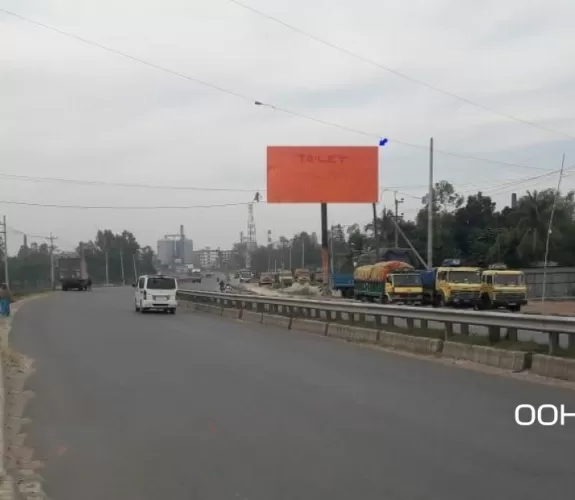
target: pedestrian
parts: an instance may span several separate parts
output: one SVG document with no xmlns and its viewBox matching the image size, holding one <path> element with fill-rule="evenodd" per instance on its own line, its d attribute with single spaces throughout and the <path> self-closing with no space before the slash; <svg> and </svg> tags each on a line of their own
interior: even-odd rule
<svg viewBox="0 0 575 500">
<path fill-rule="evenodd" d="M 6 317 L 10 317 L 10 307 L 12 300 L 12 296 L 9 289 L 5 282 L 0 285 L 0 316 Z"/>
</svg>

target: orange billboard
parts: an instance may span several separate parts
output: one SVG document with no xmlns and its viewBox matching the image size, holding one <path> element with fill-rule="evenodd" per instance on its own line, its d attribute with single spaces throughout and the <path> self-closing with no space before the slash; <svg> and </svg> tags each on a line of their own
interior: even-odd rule
<svg viewBox="0 0 575 500">
<path fill-rule="evenodd" d="M 378 146 L 267 146 L 267 203 L 378 203 Z"/>
</svg>

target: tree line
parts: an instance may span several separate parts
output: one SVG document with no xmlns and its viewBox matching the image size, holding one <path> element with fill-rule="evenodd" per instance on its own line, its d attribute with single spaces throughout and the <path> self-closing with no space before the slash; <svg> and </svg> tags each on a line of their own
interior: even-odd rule
<svg viewBox="0 0 575 500">
<path fill-rule="evenodd" d="M 134 274 L 146 274 L 155 272 L 154 259 L 154 252 L 150 246 L 141 246 L 131 232 L 126 230 L 116 234 L 112 230 L 107 229 L 98 231 L 94 239 L 86 242 L 80 242 L 75 250 L 79 254 L 83 248 L 89 274 L 94 284 L 101 284 L 106 283 L 106 253 L 108 262 L 108 282 L 114 284 L 122 283 L 122 265 L 124 269 L 124 281 L 129 282 L 134 282 Z M 17 255 L 8 259 L 10 284 L 14 290 L 29 290 L 50 288 L 51 283 L 50 246 L 46 243 L 22 244 Z M 62 253 L 55 247 L 54 252 L 54 262 L 57 267 L 58 256 Z M 5 281 L 4 266 L 0 268 L 0 281 Z M 58 284 L 57 268 L 54 275 Z M 0 255 L 3 261 L 3 256 L 0 250 Z"/>
<path fill-rule="evenodd" d="M 504 263 L 511 268 L 540 267 L 544 261 L 548 234 L 549 238 L 548 254 L 550 265 L 575 266 L 575 192 L 558 193 L 553 189 L 527 191 L 516 199 L 516 203 L 498 210 L 492 199 L 481 192 L 465 197 L 457 192 L 452 184 L 444 180 L 435 184 L 433 191 L 433 265 L 438 266 L 445 258 L 457 258 L 476 264 Z M 345 268 L 348 272 L 359 255 L 379 249 L 394 248 L 397 230 L 399 247 L 408 248 L 407 239 L 425 261 L 427 260 L 428 196 L 421 198 L 422 206 L 413 220 L 395 216 L 391 210 L 385 209 L 373 220 L 363 224 L 358 223 L 345 227 L 337 225 L 330 227 L 330 246 L 333 251 L 336 270 Z M 251 253 L 252 269 L 257 272 L 274 269 L 274 262 L 278 267 L 293 268 L 303 267 L 314 268 L 321 266 L 321 247 L 316 234 L 302 232 L 289 239 L 283 236 L 273 246 L 260 246 Z M 245 266 L 246 245 L 236 244 L 233 254 L 233 264 L 238 267 Z M 549 225 L 553 209 L 553 223 L 549 232 Z"/>
</svg>

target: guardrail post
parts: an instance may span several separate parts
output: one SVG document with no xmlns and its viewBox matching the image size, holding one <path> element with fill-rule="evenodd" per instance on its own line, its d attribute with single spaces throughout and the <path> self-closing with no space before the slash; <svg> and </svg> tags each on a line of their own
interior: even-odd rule
<svg viewBox="0 0 575 500">
<path fill-rule="evenodd" d="M 387 325 L 392 327 L 395 326 L 395 317 L 393 316 L 387 316 Z"/>
<path fill-rule="evenodd" d="M 409 330 L 413 330 L 415 327 L 414 323 L 414 319 L 412 318 L 406 318 L 406 321 L 407 327 Z"/>
<path fill-rule="evenodd" d="M 447 322 L 447 320 L 444 324 L 444 336 L 445 340 L 448 340 L 452 335 L 453 337 L 453 323 L 451 322 Z"/>
<path fill-rule="evenodd" d="M 428 329 L 428 321 L 425 319 L 421 319 L 420 322 L 420 328 L 423 329 Z"/>
<path fill-rule="evenodd" d="M 518 339 L 518 332 L 517 328 L 507 328 L 507 330 L 506 339 L 510 341 L 515 341 L 515 343 Z"/>
<path fill-rule="evenodd" d="M 554 355 L 558 352 L 560 347 L 559 344 L 559 333 L 555 332 L 549 332 L 549 353 L 550 355 Z"/>
<path fill-rule="evenodd" d="M 461 335 L 468 336 L 469 334 L 469 324 L 463 323 L 461 324 L 460 325 L 460 331 Z"/>
<path fill-rule="evenodd" d="M 501 339 L 500 331 L 500 327 L 498 326 L 490 326 L 488 329 L 488 336 L 489 342 L 490 344 L 494 344 L 500 341 Z"/>
<path fill-rule="evenodd" d="M 381 328 L 382 324 L 382 316 L 380 315 L 374 315 L 374 319 L 376 327 L 379 330 Z"/>
<path fill-rule="evenodd" d="M 575 351 L 575 335 L 573 334 L 569 335 L 568 336 L 568 348 L 571 352 L 571 350 Z"/>
</svg>

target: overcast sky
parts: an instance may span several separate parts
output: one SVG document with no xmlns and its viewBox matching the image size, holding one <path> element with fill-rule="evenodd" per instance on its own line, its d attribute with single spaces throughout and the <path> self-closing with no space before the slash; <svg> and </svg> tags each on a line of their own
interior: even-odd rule
<svg viewBox="0 0 575 500">
<path fill-rule="evenodd" d="M 377 145 L 377 135 L 391 140 L 380 152 L 381 204 L 392 205 L 394 188 L 405 201 L 400 210 L 413 217 L 427 188 L 429 136 L 435 138 L 435 180 L 447 179 L 466 195 L 481 189 L 503 206 L 514 192 L 556 186 L 557 174 L 525 181 L 560 168 L 562 152 L 567 154 L 566 166 L 575 166 L 575 112 L 575 47 L 572 23 L 575 16 L 574 0 L 507 1 L 403 0 L 242 0 L 248 5 L 361 56 L 479 104 L 559 132 L 549 132 L 492 113 L 403 78 L 310 39 L 226 0 L 0 0 L 1 8 L 244 96 L 237 97 L 139 63 L 0 12 L 1 115 L 0 136 L 0 214 L 7 215 L 12 252 L 22 242 L 16 230 L 35 235 L 55 234 L 65 250 L 93 237 L 98 228 L 133 231 L 141 243 L 153 245 L 164 234 L 177 232 L 181 223 L 197 247 L 230 247 L 247 227 L 247 206 L 176 209 L 152 208 L 160 206 L 214 205 L 249 202 L 258 190 L 266 197 L 266 145 Z M 319 205 L 268 205 L 261 203 L 255 207 L 258 240 L 264 244 L 267 230 L 288 236 L 302 230 L 319 232 Z M 239 190 L 217 191 L 136 188 L 13 179 L 14 175 L 90 181 Z M 372 214 L 370 205 L 333 205 L 329 207 L 329 223 L 367 223 Z M 362 135 L 252 104 L 252 99 L 367 133 Z M 6 201 L 49 205 L 148 206 L 146 210 L 52 208 L 11 204 Z M 447 155 L 441 150 L 488 159 L 494 163 Z M 575 178 L 567 172 L 564 189 L 575 188 Z"/>
</svg>

